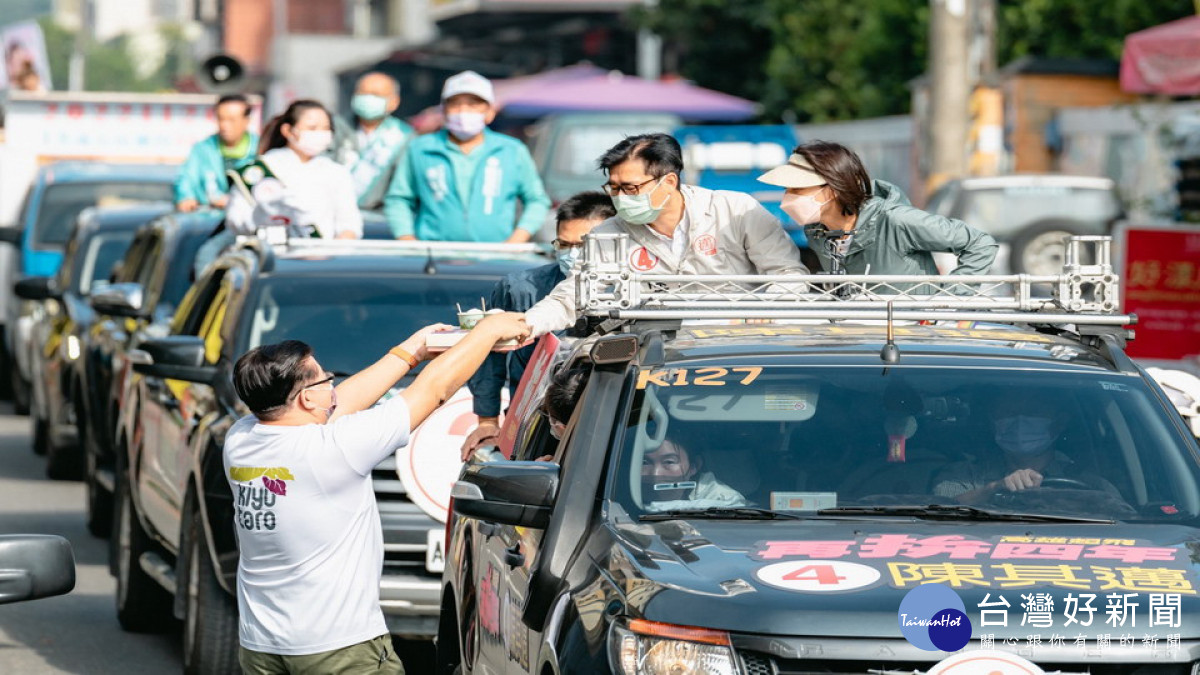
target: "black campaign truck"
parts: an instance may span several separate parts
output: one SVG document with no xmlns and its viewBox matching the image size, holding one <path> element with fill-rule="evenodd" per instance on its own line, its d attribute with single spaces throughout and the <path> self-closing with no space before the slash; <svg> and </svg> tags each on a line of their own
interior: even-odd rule
<svg viewBox="0 0 1200 675">
<path fill-rule="evenodd" d="M 575 343 L 557 367 L 584 371 L 584 384 L 560 443 L 536 405 L 523 421 L 512 458 L 470 463 L 457 482 L 438 644 L 438 672 L 705 674 L 1032 672 L 1097 673 L 1195 673 L 1200 656 L 1200 452 L 1162 391 L 1122 350 L 1132 318 L 1115 313 L 1116 278 L 1100 265 L 1068 268 L 1049 298 L 1037 300 L 1027 288 L 1006 296 L 964 277 L 839 277 L 835 293 L 825 277 L 769 278 L 752 287 L 705 279 L 693 286 L 585 259 L 580 307 L 603 322 L 598 333 Z M 912 628 L 954 605 L 970 623 L 962 643 L 944 652 Z M 945 604 L 913 610 L 909 604 L 935 585 L 944 586 Z M 896 292 L 909 284 L 936 285 L 945 295 Z"/>
</svg>

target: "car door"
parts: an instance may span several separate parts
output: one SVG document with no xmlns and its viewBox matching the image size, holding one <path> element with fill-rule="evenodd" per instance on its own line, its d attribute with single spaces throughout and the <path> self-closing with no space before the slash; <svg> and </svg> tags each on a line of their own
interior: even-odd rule
<svg viewBox="0 0 1200 675">
<path fill-rule="evenodd" d="M 476 568 L 478 597 L 477 606 L 481 666 L 488 665 L 498 673 L 528 673 L 538 665 L 532 661 L 537 657 L 538 635 L 523 623 L 522 616 L 531 571 L 537 560 L 543 534 L 542 530 L 505 525 L 490 525 L 493 534 L 484 538 L 481 548 L 480 563 Z M 549 432 L 549 426 L 541 412 L 536 412 L 530 420 L 528 428 L 524 430 L 522 444 L 514 450 L 513 460 L 532 461 L 551 454 L 556 462 L 561 462 L 564 443 L 559 443 Z"/>
<path fill-rule="evenodd" d="M 184 398 L 190 383 L 145 375 L 140 384 L 141 413 L 134 435 L 140 446 L 141 464 L 138 482 L 139 496 L 146 517 L 160 536 L 174 540 L 177 536 L 183 495 L 176 486 L 180 467 L 179 433 L 189 422 L 190 411 Z M 192 291 L 192 297 L 183 303 L 173 325 L 172 334 L 199 336 L 210 326 L 215 305 L 221 305 L 228 294 L 226 277 L 230 271 L 230 265 L 223 265 L 212 270 Z"/>
</svg>

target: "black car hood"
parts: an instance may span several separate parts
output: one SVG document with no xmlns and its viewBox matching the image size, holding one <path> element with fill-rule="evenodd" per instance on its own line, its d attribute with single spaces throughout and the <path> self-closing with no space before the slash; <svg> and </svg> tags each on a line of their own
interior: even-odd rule
<svg viewBox="0 0 1200 675">
<path fill-rule="evenodd" d="M 911 589 L 924 583 L 943 583 L 957 592 L 976 635 L 1015 636 L 1087 635 L 1178 634 L 1184 639 L 1200 636 L 1200 529 L 1182 524 L 1063 524 L 916 520 L 909 518 L 840 518 L 800 520 L 679 520 L 607 524 L 613 540 L 606 559 L 592 557 L 625 600 L 627 615 L 657 621 L 767 635 L 902 638 L 898 620 L 900 603 Z M 1179 625 L 1150 627 L 1150 593 L 1179 598 Z M 1136 624 L 1107 623 L 1108 595 L 1128 595 Z M 1044 623 L 1044 617 L 1026 616 L 1023 604 L 1050 598 L 1052 627 L 1021 623 L 1026 617 Z M 1083 626 L 1088 613 L 1075 611 L 1076 622 L 1067 624 L 1068 594 L 1087 607 L 1086 595 L 1094 595 L 1091 626 Z M 990 611 L 987 626 L 981 622 L 980 604 Z M 999 610 L 1007 614 L 1007 625 L 999 625 Z"/>
</svg>

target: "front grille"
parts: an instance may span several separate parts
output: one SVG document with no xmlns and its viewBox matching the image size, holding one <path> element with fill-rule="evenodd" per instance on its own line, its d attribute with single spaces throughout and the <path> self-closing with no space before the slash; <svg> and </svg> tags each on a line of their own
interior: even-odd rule
<svg viewBox="0 0 1200 675">
<path fill-rule="evenodd" d="M 775 675 L 776 671 L 772 663 L 770 658 L 756 654 L 742 654 L 743 669 L 746 675 Z"/>
</svg>

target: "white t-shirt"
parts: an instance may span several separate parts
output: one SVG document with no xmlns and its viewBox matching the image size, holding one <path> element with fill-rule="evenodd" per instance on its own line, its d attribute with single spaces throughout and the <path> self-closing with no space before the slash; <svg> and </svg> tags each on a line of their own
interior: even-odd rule
<svg viewBox="0 0 1200 675">
<path fill-rule="evenodd" d="M 283 193 L 269 205 L 264 204 L 257 207 L 246 200 L 239 190 L 232 190 L 226 213 L 227 225 L 237 234 L 254 234 L 267 218 L 265 210 L 285 216 L 297 226 L 313 226 L 322 238 L 330 239 L 348 231 L 361 239 L 363 228 L 362 214 L 357 205 L 357 193 L 349 170 L 323 154 L 304 163 L 295 152 L 286 146 L 265 152 L 261 158 L 283 186 Z"/>
<path fill-rule="evenodd" d="M 224 466 L 234 498 L 236 529 L 240 553 L 237 577 L 240 643 L 249 650 L 282 655 L 305 655 L 341 648 L 389 633 L 378 599 L 383 560 L 381 521 L 371 479 L 372 468 L 408 442 L 410 430 L 409 411 L 402 397 L 396 396 L 381 404 L 323 425 L 277 426 L 260 424 L 252 414 L 234 423 L 224 444 Z"/>
</svg>

